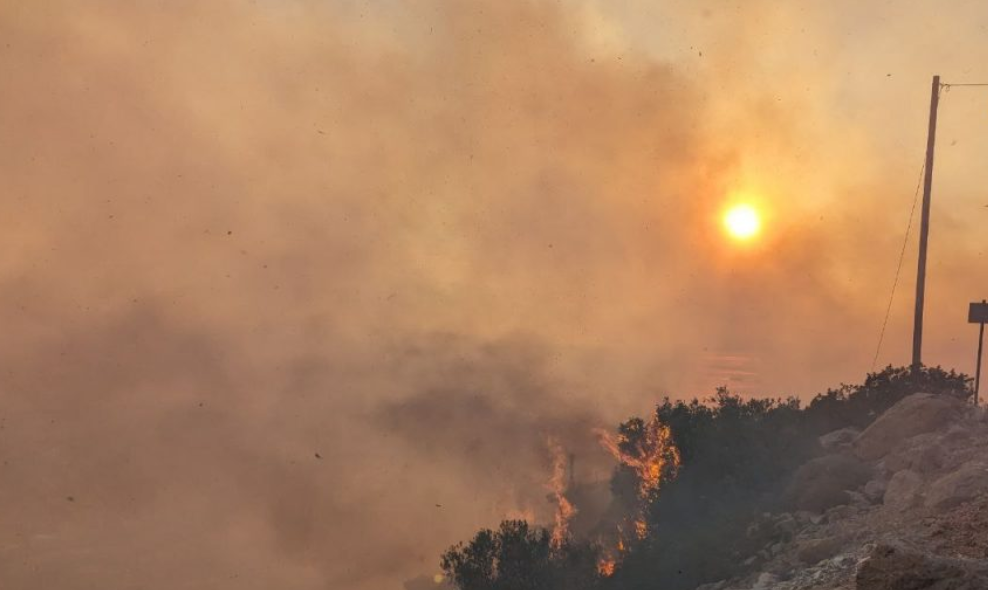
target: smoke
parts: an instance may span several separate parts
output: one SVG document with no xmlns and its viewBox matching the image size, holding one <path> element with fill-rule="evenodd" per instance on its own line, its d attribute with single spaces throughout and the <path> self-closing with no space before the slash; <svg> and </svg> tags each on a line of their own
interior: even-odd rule
<svg viewBox="0 0 988 590">
<path fill-rule="evenodd" d="M 590 430 L 646 410 L 659 392 L 690 396 L 722 383 L 725 359 L 744 359 L 729 371 L 742 389 L 809 393 L 867 370 L 908 208 L 922 137 L 929 62 L 888 56 L 883 45 L 928 22 L 933 3 L 890 22 L 862 7 L 880 31 L 845 41 L 837 8 L 780 8 L 771 3 L 554 3 L 533 1 L 380 3 L 320 2 L 0 2 L 0 241 L 0 467 L 0 500 L 10 518 L 0 537 L 0 574 L 11 587 L 398 588 L 404 579 L 433 574 L 442 548 L 518 510 L 552 518 L 543 487 L 550 468 L 546 436 L 577 455 L 577 473 L 589 481 L 607 470 Z M 952 93 L 944 119 L 943 195 L 953 205 L 934 208 L 929 324 L 932 360 L 967 358 L 953 321 L 983 281 L 977 182 L 978 134 L 956 117 L 978 111 Z M 720 206 L 732 190 L 760 193 L 769 213 L 764 244 L 743 252 L 726 245 L 716 224 Z M 936 54 L 964 78 L 986 73 L 960 46 Z M 986 18 L 974 5 L 949 21 L 976 29 Z M 908 324 L 896 321 L 888 337 L 896 343 Z M 882 360 L 903 357 L 893 344 Z"/>
</svg>

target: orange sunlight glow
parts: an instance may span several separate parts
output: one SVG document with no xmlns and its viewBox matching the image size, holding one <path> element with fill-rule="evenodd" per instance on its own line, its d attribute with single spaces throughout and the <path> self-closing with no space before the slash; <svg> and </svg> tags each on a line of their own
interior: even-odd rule
<svg viewBox="0 0 988 590">
<path fill-rule="evenodd" d="M 752 205 L 741 203 L 733 206 L 726 211 L 723 218 L 724 227 L 730 236 L 739 240 L 747 240 L 752 238 L 757 235 L 761 228 L 761 219 L 759 213 Z"/>
</svg>

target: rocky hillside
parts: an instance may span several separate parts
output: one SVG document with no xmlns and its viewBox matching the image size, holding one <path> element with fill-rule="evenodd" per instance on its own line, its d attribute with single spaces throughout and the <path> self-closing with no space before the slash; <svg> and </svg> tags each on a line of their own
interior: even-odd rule
<svg viewBox="0 0 988 590">
<path fill-rule="evenodd" d="M 805 463 L 795 474 L 786 493 L 789 512 L 766 514 L 748 529 L 750 537 L 768 539 L 764 548 L 746 564 L 752 573 L 744 577 L 701 586 L 698 590 L 743 590 L 766 589 L 789 590 L 963 590 L 988 589 L 988 418 L 985 411 L 948 396 L 916 393 L 898 402 L 862 432 L 846 428 L 821 437 L 820 442 L 828 454 Z"/>
</svg>

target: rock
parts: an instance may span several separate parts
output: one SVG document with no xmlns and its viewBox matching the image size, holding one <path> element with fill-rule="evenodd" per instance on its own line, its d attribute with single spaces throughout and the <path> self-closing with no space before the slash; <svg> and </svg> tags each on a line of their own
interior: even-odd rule
<svg viewBox="0 0 988 590">
<path fill-rule="evenodd" d="M 862 493 L 857 491 L 847 491 L 850 501 L 850 505 L 857 508 L 866 509 L 872 504 L 872 501 Z"/>
<path fill-rule="evenodd" d="M 930 486 L 926 496 L 926 506 L 932 508 L 940 510 L 952 507 L 972 499 L 988 490 L 988 465 L 978 461 L 971 461 L 963 465 L 956 471 L 940 478 Z"/>
<path fill-rule="evenodd" d="M 848 503 L 850 499 L 847 490 L 855 489 L 868 480 L 872 474 L 871 468 L 851 455 L 833 454 L 814 459 L 801 466 L 794 474 L 786 493 L 787 497 L 795 509 L 819 513 L 834 506 Z"/>
<path fill-rule="evenodd" d="M 782 514 L 775 523 L 775 531 L 779 534 L 786 537 L 790 537 L 795 534 L 798 528 L 798 524 L 795 518 L 789 514 Z"/>
<path fill-rule="evenodd" d="M 884 459 L 885 468 L 890 472 L 896 472 L 905 469 L 910 469 L 919 473 L 930 473 L 943 466 L 945 452 L 943 447 L 940 443 L 940 437 L 933 433 L 925 433 L 911 438 L 897 446 L 895 450 Z"/>
<path fill-rule="evenodd" d="M 916 435 L 941 429 L 959 418 L 963 413 L 966 406 L 961 400 L 947 395 L 935 395 L 924 393 L 916 393 L 901 400 L 879 417 L 854 441 L 854 448 L 857 456 L 865 460 L 877 460 L 887 455 L 900 443 Z"/>
<path fill-rule="evenodd" d="M 929 474 L 943 467 L 945 452 L 942 446 L 935 442 L 934 444 L 916 449 L 909 463 L 909 468 L 919 473 Z"/>
<path fill-rule="evenodd" d="M 970 429 L 960 424 L 955 424 L 948 429 L 941 439 L 942 445 L 949 449 L 954 450 L 969 447 L 974 436 Z"/>
<path fill-rule="evenodd" d="M 828 559 L 839 552 L 844 543 L 844 539 L 839 537 L 829 537 L 825 538 L 804 540 L 798 543 L 796 547 L 796 556 L 799 561 L 807 565 L 813 565 L 821 561 Z"/>
<path fill-rule="evenodd" d="M 880 479 L 873 479 L 866 484 L 863 489 L 863 493 L 866 498 L 873 503 L 878 503 L 883 500 L 886 490 L 887 484 Z"/>
<path fill-rule="evenodd" d="M 921 476 L 913 471 L 907 469 L 896 472 L 887 484 L 883 500 L 885 505 L 896 510 L 906 510 L 916 505 L 920 499 L 920 493 L 923 483 Z"/>
<path fill-rule="evenodd" d="M 947 558 L 918 553 L 896 545 L 880 544 L 873 549 L 868 558 L 859 566 L 855 579 L 855 589 L 860 590 L 981 590 L 988 587 L 988 567 L 982 562 Z"/>
<path fill-rule="evenodd" d="M 825 514 L 827 522 L 832 523 L 840 521 L 851 517 L 858 513 L 858 509 L 851 505 L 838 505 L 840 506 L 835 506 L 827 510 Z M 851 492 L 847 492 L 847 493 L 850 498 Z"/>
<path fill-rule="evenodd" d="M 823 435 L 818 438 L 818 442 L 823 449 L 827 451 L 833 452 L 850 446 L 860 433 L 860 430 L 852 427 L 846 427 Z"/>
<path fill-rule="evenodd" d="M 778 583 L 778 577 L 773 574 L 767 572 L 763 572 L 757 578 L 752 590 L 768 590 L 775 587 Z"/>
</svg>

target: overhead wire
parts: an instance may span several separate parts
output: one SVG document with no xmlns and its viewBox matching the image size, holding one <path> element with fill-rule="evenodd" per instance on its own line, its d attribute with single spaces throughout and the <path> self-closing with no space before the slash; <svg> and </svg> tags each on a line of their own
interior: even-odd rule
<svg viewBox="0 0 988 590">
<path fill-rule="evenodd" d="M 919 191 L 922 185 L 926 164 L 924 163 L 920 168 L 918 180 L 904 238 L 890 295 L 871 367 L 871 372 L 874 372 L 879 357 L 891 311 L 900 276 L 905 254 L 915 215 L 916 207 L 918 203 Z M 953 87 L 988 87 L 988 83 L 941 83 L 938 94 L 945 90 L 949 91 Z"/>
<path fill-rule="evenodd" d="M 913 223 L 920 190 L 924 175 L 926 165 L 924 161 L 920 168 L 919 177 L 914 193 L 914 197 L 903 241 L 888 304 L 882 325 L 877 345 L 870 372 L 874 372 L 883 342 L 895 295 L 900 276 L 909 237 Z"/>
</svg>

